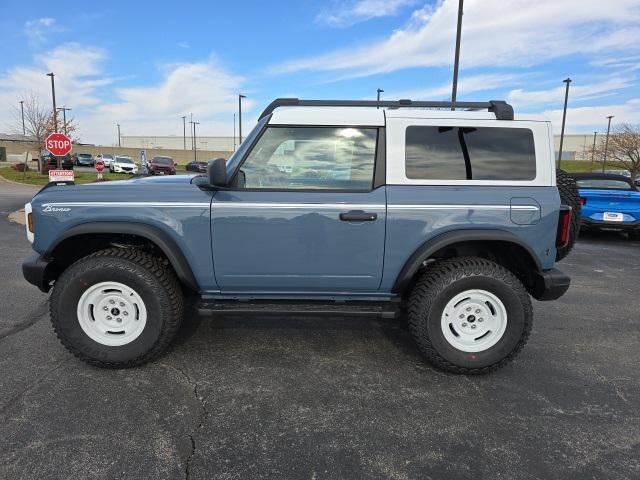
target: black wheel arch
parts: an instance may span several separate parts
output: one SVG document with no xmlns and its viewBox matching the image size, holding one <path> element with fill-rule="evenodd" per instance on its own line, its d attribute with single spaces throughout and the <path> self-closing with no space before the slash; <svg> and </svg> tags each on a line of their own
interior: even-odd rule
<svg viewBox="0 0 640 480">
<path fill-rule="evenodd" d="M 141 238 L 155 245 L 165 256 L 174 270 L 179 280 L 187 287 L 195 292 L 199 291 L 199 287 L 189 263 L 179 247 L 169 234 L 157 227 L 148 224 L 132 222 L 107 222 L 96 222 L 82 223 L 67 230 L 53 242 L 42 256 L 51 259 L 55 260 L 57 251 L 67 242 L 74 238 L 91 236 L 92 234 L 105 235 L 130 235 Z"/>
<path fill-rule="evenodd" d="M 528 281 L 520 275 L 521 279 L 526 286 L 533 285 L 533 276 L 541 270 L 540 260 L 528 244 L 509 231 L 494 229 L 463 229 L 443 233 L 431 238 L 416 249 L 403 266 L 395 281 L 392 292 L 401 295 L 409 290 L 417 274 L 425 262 L 439 252 L 444 251 L 449 247 L 453 247 L 457 245 L 470 245 L 507 244 L 527 253 L 527 261 L 535 268 L 535 272 L 530 272 L 532 279 Z"/>
</svg>

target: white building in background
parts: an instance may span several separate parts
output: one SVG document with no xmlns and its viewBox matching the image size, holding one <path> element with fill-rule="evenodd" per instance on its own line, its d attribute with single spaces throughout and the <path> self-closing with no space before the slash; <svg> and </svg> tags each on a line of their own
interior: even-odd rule
<svg viewBox="0 0 640 480">
<path fill-rule="evenodd" d="M 186 143 L 183 136 L 121 136 L 121 143 L 122 147 L 145 149 L 173 149 L 180 150 L 185 148 L 185 142 L 187 151 L 192 149 L 192 137 L 186 136 Z M 230 152 L 234 150 L 234 138 L 218 136 L 217 137 L 207 136 L 200 137 L 196 136 L 197 150 L 218 151 Z"/>
<path fill-rule="evenodd" d="M 184 148 L 185 143 L 182 136 L 121 136 L 122 147 L 145 149 L 175 149 L 179 150 Z M 563 145 L 563 160 L 590 160 L 588 152 L 590 152 L 593 144 L 593 134 L 565 134 Z M 235 150 L 237 141 L 234 137 L 212 136 L 196 137 L 197 147 L 198 150 L 218 151 L 231 152 Z M 560 143 L 560 135 L 554 135 L 555 156 L 556 160 Z M 186 136 L 186 150 L 192 150 L 192 137 Z M 603 134 L 598 134 L 598 141 L 603 138 Z"/>
</svg>

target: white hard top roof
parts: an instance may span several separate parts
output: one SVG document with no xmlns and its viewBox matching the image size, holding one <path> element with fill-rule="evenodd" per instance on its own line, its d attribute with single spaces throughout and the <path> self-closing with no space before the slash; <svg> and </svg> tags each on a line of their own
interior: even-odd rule
<svg viewBox="0 0 640 480">
<path fill-rule="evenodd" d="M 278 125 L 338 125 L 353 126 L 357 125 L 364 126 L 385 126 L 385 115 L 389 118 L 453 119 L 470 120 L 496 120 L 495 114 L 488 111 L 442 110 L 419 108 L 385 108 L 363 107 L 295 106 L 293 107 L 279 107 L 274 110 L 269 124 Z M 548 122 L 549 120 L 543 116 L 537 115 L 525 115 L 516 113 L 513 121 L 535 121 Z M 503 122 L 510 122 L 507 120 L 499 120 Z"/>
</svg>

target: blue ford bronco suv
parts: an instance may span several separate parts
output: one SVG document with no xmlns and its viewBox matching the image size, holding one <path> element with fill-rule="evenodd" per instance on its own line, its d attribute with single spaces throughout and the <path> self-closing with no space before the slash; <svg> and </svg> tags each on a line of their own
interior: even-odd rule
<svg viewBox="0 0 640 480">
<path fill-rule="evenodd" d="M 45 292 L 50 290 L 50 316 L 57 336 L 72 353 L 91 364 L 112 368 L 137 366 L 159 355 L 177 334 L 187 299 L 200 309 L 218 312 L 401 316 L 407 319 L 414 340 L 428 360 L 442 370 L 468 374 L 489 372 L 507 363 L 522 349 L 531 331 L 533 314 L 530 298 L 554 301 L 566 292 L 571 280 L 553 265 L 569 251 L 577 235 L 575 209 L 580 207 L 574 184 L 555 172 L 551 124 L 545 119 L 515 116 L 512 107 L 503 101 L 459 102 L 304 100 L 286 98 L 273 101 L 262 114 L 255 128 L 230 158 L 209 161 L 207 175 L 133 179 L 76 186 L 49 184 L 26 205 L 27 234 L 37 255 L 23 263 L 24 278 Z"/>
</svg>

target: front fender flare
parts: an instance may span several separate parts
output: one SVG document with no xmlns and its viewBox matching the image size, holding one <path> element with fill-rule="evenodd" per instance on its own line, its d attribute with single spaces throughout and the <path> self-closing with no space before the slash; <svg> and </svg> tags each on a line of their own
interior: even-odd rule
<svg viewBox="0 0 640 480">
<path fill-rule="evenodd" d="M 192 290 L 199 291 L 199 287 L 192 270 L 184 255 L 170 235 L 159 228 L 148 224 L 131 222 L 95 222 L 83 223 L 66 230 L 47 250 L 43 255 L 46 259 L 52 257 L 52 253 L 64 240 L 80 235 L 109 233 L 110 234 L 129 234 L 145 238 L 156 245 L 165 255 L 176 273 L 179 280 Z"/>
</svg>

